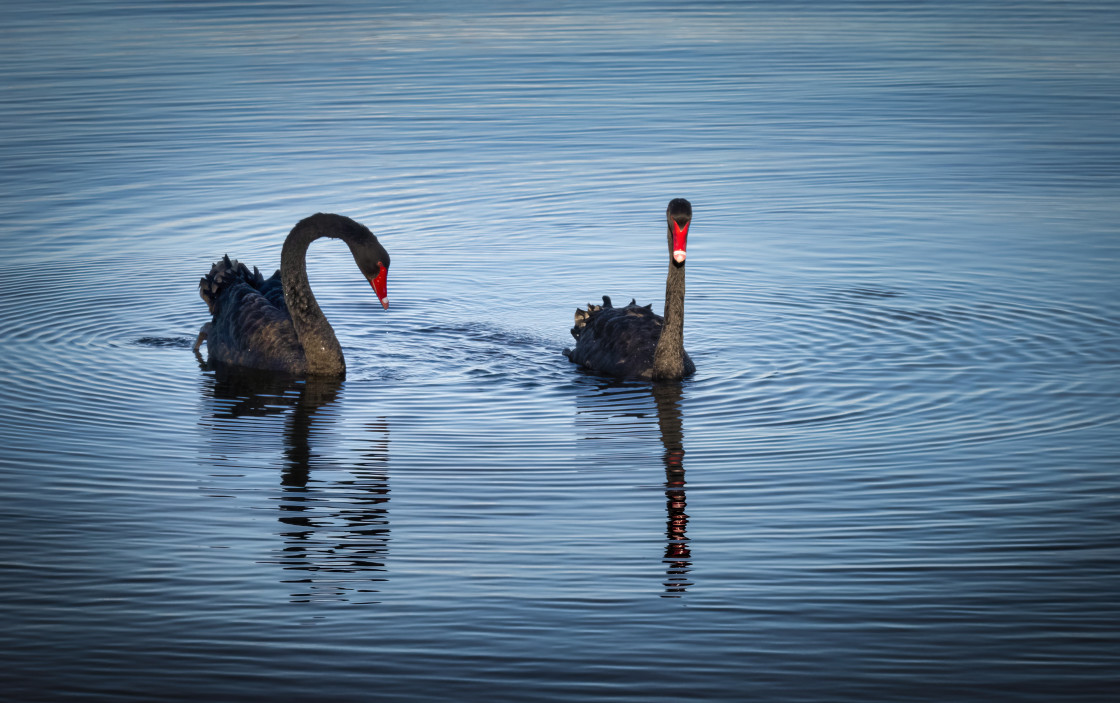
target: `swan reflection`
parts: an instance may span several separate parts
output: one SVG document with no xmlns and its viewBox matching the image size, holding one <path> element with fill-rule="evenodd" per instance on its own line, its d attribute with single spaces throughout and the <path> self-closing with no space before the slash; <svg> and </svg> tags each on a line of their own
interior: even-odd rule
<svg viewBox="0 0 1120 703">
<path fill-rule="evenodd" d="M 689 579 L 692 563 L 687 531 L 688 525 L 686 490 L 681 402 L 683 391 L 680 383 L 669 382 L 652 386 L 652 391 L 656 405 L 660 438 L 663 446 L 663 460 L 665 476 L 667 524 L 666 533 L 667 542 L 664 559 L 666 566 L 665 597 L 674 597 L 684 593 L 692 583 Z"/>
<path fill-rule="evenodd" d="M 592 440 L 597 462 L 616 467 L 620 461 L 632 461 L 634 456 L 647 456 L 653 445 L 651 415 L 655 410 L 662 467 L 664 471 L 664 488 L 666 517 L 665 546 L 663 560 L 665 571 L 663 597 L 680 597 L 692 584 L 690 577 L 693 564 L 688 529 L 684 437 L 681 404 L 684 389 L 680 382 L 665 382 L 648 384 L 586 381 L 595 384 L 593 392 L 579 396 L 577 424 L 584 439 Z"/>
<path fill-rule="evenodd" d="M 206 408 L 202 421 L 213 443 L 213 463 L 221 464 L 226 476 L 232 466 L 245 472 L 246 490 L 273 493 L 283 545 L 258 561 L 280 565 L 285 573 L 282 583 L 290 584 L 292 601 L 323 600 L 368 601 L 385 578 L 389 536 L 388 506 L 389 496 L 388 474 L 389 424 L 383 417 L 364 424 L 356 441 L 340 447 L 335 406 L 341 387 L 341 380 L 279 378 L 241 372 L 233 374 L 220 371 L 209 377 L 211 383 L 202 389 Z M 273 470 L 279 465 L 279 486 L 253 483 L 259 475 L 247 470 L 263 466 Z"/>
</svg>

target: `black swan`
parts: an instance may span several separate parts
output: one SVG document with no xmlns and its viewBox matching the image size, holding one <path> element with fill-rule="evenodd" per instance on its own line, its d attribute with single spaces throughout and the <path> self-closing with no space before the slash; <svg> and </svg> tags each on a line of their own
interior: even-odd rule
<svg viewBox="0 0 1120 703">
<path fill-rule="evenodd" d="M 614 308 L 609 297 L 603 296 L 603 306 L 588 305 L 588 310 L 576 309 L 575 325 L 570 331 L 577 341 L 575 348 L 563 350 L 569 360 L 594 373 L 618 377 L 648 380 L 676 380 L 693 373 L 696 367 L 683 347 L 686 241 L 693 210 L 687 200 L 678 198 L 670 201 L 666 214 L 668 238 L 669 264 L 666 285 L 664 318 L 652 312 L 652 305 L 638 306 L 635 301 L 622 308 Z"/>
<path fill-rule="evenodd" d="M 340 344 L 310 289 L 305 260 L 309 243 L 321 237 L 339 238 L 347 244 L 362 274 L 369 280 L 383 307 L 388 309 L 387 276 L 390 260 L 389 255 L 368 228 L 342 215 L 319 213 L 301 220 L 291 231 L 282 245 L 281 269 L 265 280 L 255 266 L 251 274 L 245 265 L 225 255 L 199 283 L 200 294 L 214 318 L 203 326 L 194 345 L 195 352 L 206 341 L 210 360 L 220 366 L 234 366 L 300 375 L 345 377 L 345 362 Z"/>
</svg>

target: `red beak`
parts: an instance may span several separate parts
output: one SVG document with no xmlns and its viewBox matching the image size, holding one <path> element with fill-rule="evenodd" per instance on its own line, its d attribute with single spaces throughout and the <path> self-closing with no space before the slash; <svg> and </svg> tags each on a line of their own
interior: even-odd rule
<svg viewBox="0 0 1120 703">
<path fill-rule="evenodd" d="M 387 268 L 382 266 L 376 276 L 369 280 L 384 309 L 388 310 L 389 302 L 387 291 Z"/>
<path fill-rule="evenodd" d="M 670 223 L 672 228 L 673 249 L 672 254 L 673 259 L 678 265 L 683 263 L 686 258 L 686 247 L 688 230 L 690 222 L 686 222 L 683 226 L 678 224 L 675 220 L 670 219 Z"/>
</svg>

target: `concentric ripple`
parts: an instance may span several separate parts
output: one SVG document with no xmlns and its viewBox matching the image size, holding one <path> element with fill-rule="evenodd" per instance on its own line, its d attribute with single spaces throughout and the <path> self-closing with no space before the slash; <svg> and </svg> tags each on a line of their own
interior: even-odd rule
<svg viewBox="0 0 1120 703">
<path fill-rule="evenodd" d="M 1113 701 L 1117 669 L 1120 375 L 1119 192 L 1120 16 L 1105 2 L 855 3 L 132 3 L 11 0 L 0 8 L 0 245 L 0 469 L 4 480 L 0 588 L 4 695 L 15 700 L 306 700 L 711 701 L 748 700 Z M 348 376 L 339 382 L 219 373 L 191 349 L 206 316 L 197 281 L 223 253 L 271 274 L 290 226 L 316 211 L 344 213 L 369 226 L 393 255 L 386 312 L 340 242 L 317 241 L 307 254 L 310 282 L 345 351 Z M 679 384 L 645 384 L 590 377 L 563 358 L 575 308 L 606 295 L 663 308 L 666 265 L 664 206 L 674 196 L 692 201 L 684 342 L 699 371 Z"/>
</svg>

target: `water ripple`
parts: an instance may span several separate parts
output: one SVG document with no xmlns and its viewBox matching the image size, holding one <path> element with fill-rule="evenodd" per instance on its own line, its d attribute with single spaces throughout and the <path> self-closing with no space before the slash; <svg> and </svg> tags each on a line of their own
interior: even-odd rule
<svg viewBox="0 0 1120 703">
<path fill-rule="evenodd" d="M 621 700 L 987 700 L 1089 700 L 1115 679 L 1117 473 L 1120 319 L 1117 309 L 1117 16 L 1101 3 L 796 3 L 578 3 L 557 7 L 340 3 L 325 6 L 12 1 L 2 5 L 0 328 L 4 545 L 1 643 L 10 698 L 141 700 L 157 689 L 172 698 L 236 700 L 268 696 L 396 699 Z M 343 212 L 370 226 L 394 256 L 385 312 L 338 242 L 317 242 L 308 253 L 310 281 L 344 348 L 349 376 L 340 384 L 216 372 L 189 349 L 206 317 L 197 279 L 224 253 L 272 273 L 287 229 L 314 211 Z M 693 200 L 685 341 L 699 372 L 678 385 L 612 382 L 579 372 L 562 355 L 575 307 L 604 294 L 663 307 L 665 200 L 677 195 Z"/>
</svg>

